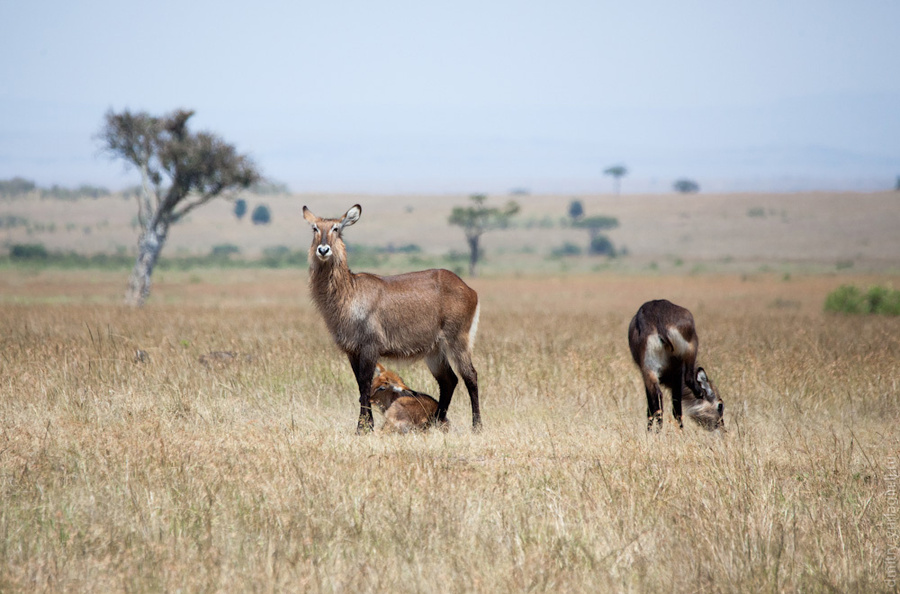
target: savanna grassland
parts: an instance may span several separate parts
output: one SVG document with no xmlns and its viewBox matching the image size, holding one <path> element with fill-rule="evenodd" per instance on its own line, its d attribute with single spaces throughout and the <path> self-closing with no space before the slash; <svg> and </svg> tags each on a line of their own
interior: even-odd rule
<svg viewBox="0 0 900 594">
<path fill-rule="evenodd" d="M 205 270 L 164 275 L 145 309 L 134 310 L 118 305 L 125 281 L 122 273 L 12 270 L 3 273 L 0 317 L 0 591 L 274 591 L 423 592 L 518 591 L 893 591 L 896 587 L 897 510 L 891 504 L 900 450 L 900 318 L 826 315 L 821 303 L 840 284 L 894 283 L 897 275 L 709 274 L 615 274 L 497 277 L 470 280 L 483 302 L 475 359 L 481 385 L 485 431 L 473 435 L 468 398 L 460 387 L 450 408 L 451 430 L 404 436 L 354 435 L 357 409 L 353 376 L 307 298 L 305 270 Z M 647 434 L 643 389 L 626 347 L 626 325 L 642 301 L 662 295 L 691 308 L 701 335 L 701 359 L 725 399 L 727 435 L 710 434 L 691 424 L 678 432 L 669 415 L 661 434 Z M 414 388 L 434 394 L 436 386 L 421 364 L 391 364 Z M 235 362 L 205 367 L 198 357 L 219 349 L 241 354 Z"/>
<path fill-rule="evenodd" d="M 598 592 L 897 591 L 900 511 L 896 499 L 900 461 L 900 317 L 825 314 L 825 296 L 841 285 L 900 287 L 900 194 L 870 194 L 584 197 L 586 214 L 615 216 L 622 224 L 608 234 L 623 255 L 615 259 L 551 256 L 563 242 L 586 244 L 588 234 L 563 223 L 568 197 L 517 196 L 523 210 L 512 229 L 485 235 L 484 277 L 466 280 L 479 292 L 482 308 L 474 355 L 482 393 L 483 433 L 472 434 L 469 400 L 461 386 L 449 410 L 450 431 L 405 436 L 355 435 L 358 404 L 352 373 L 309 300 L 304 268 L 159 268 L 148 305 L 138 311 L 121 306 L 128 270 L 0 263 L 0 591 Z M 337 216 L 355 202 L 363 203 L 363 220 L 345 233 L 349 246 L 416 245 L 422 249 L 366 262 L 360 252 L 351 252 L 351 268 L 383 272 L 460 264 L 446 252 L 466 249 L 461 231 L 445 224 L 451 207 L 467 197 L 267 196 L 274 215 L 269 227 L 236 220 L 227 202 L 213 203 L 174 228 L 163 261 L 231 242 L 249 259 L 275 245 L 305 252 L 310 234 L 299 213 L 304 203 L 321 216 Z M 710 434 L 689 423 L 679 432 L 667 401 L 662 433 L 647 433 L 644 390 L 627 348 L 626 325 L 641 303 L 661 296 L 692 309 L 700 336 L 701 362 L 716 382 L 725 403 L 726 435 Z M 22 199 L 0 203 L 3 245 L 38 242 L 50 250 L 130 254 L 135 240 L 133 204 L 119 197 L 67 202 Z M 437 392 L 424 364 L 388 363 L 417 391 Z M 234 351 L 236 360 L 203 365 L 199 358 L 212 351 Z"/>
</svg>

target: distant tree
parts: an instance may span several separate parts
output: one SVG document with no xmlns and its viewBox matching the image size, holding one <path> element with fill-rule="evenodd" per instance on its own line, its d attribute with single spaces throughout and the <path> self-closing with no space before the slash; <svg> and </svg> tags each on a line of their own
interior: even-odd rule
<svg viewBox="0 0 900 594">
<path fill-rule="evenodd" d="M 673 188 L 676 192 L 683 193 L 696 193 L 700 191 L 700 187 L 698 183 L 692 180 L 688 179 L 679 179 L 673 183 Z"/>
<path fill-rule="evenodd" d="M 245 199 L 241 198 L 235 201 L 233 210 L 234 214 L 239 221 L 245 216 L 248 209 L 247 203 Z"/>
<path fill-rule="evenodd" d="M 897 179 L 895 187 L 896 190 L 900 191 L 900 176 L 898 176 Z"/>
<path fill-rule="evenodd" d="M 589 253 L 594 254 L 599 254 L 614 255 L 615 251 L 610 240 L 606 236 L 601 234 L 601 231 L 609 230 L 617 228 L 619 224 L 618 220 L 614 217 L 600 216 L 589 217 L 583 218 L 575 223 L 576 227 L 587 230 L 590 238 L 589 245 Z"/>
<path fill-rule="evenodd" d="M 481 237 L 485 232 L 496 229 L 502 229 L 508 227 L 511 218 L 519 212 L 520 206 L 514 201 L 509 201 L 503 208 L 489 207 L 485 206 L 487 196 L 483 194 L 475 194 L 470 196 L 473 205 L 465 207 L 454 207 L 448 220 L 449 224 L 463 228 L 470 251 L 469 266 L 469 273 L 472 277 L 477 276 L 477 264 L 481 256 L 480 241 Z"/>
<path fill-rule="evenodd" d="M 580 219 L 584 216 L 584 210 L 582 202 L 579 200 L 572 200 L 569 205 L 568 210 L 569 217 L 576 221 Z"/>
<path fill-rule="evenodd" d="M 260 204 L 255 207 L 251 215 L 251 221 L 256 225 L 268 225 L 271 221 L 271 214 L 269 209 L 265 204 Z"/>
<path fill-rule="evenodd" d="M 614 190 L 616 195 L 620 195 L 621 178 L 628 174 L 628 169 L 623 165 L 616 165 L 606 168 L 603 173 L 614 178 Z"/>
<path fill-rule="evenodd" d="M 116 113 L 111 110 L 105 114 L 105 122 L 98 136 L 110 157 L 123 159 L 141 172 L 142 191 L 137 198 L 140 232 L 136 262 L 130 278 L 125 302 L 137 306 L 143 305 L 150 293 L 152 272 L 168 236 L 170 226 L 198 207 L 215 198 L 249 186 L 261 178 L 252 161 L 216 135 L 206 132 L 193 133 L 186 126 L 194 111 L 178 110 L 161 117 L 127 111 Z"/>
</svg>

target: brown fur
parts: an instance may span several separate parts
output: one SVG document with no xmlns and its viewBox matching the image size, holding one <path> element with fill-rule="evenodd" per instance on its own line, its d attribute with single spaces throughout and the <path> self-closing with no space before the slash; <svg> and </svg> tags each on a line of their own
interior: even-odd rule
<svg viewBox="0 0 900 594">
<path fill-rule="evenodd" d="M 429 395 L 417 392 L 409 388 L 398 374 L 384 368 L 381 364 L 377 364 L 378 373 L 373 380 L 370 404 L 384 414 L 385 420 L 381 431 L 405 433 L 426 429 L 433 423 L 438 407 L 438 401 Z M 449 419 L 444 421 L 449 424 Z"/>
<path fill-rule="evenodd" d="M 348 266 L 346 249 L 341 236 L 344 228 L 355 223 L 361 215 L 361 207 L 355 204 L 339 219 L 321 219 L 303 207 L 304 217 L 313 228 L 313 240 L 309 251 L 310 273 L 309 281 L 312 297 L 334 340 L 349 359 L 359 388 L 360 412 L 358 431 L 368 431 L 374 426 L 370 405 L 371 385 L 377 362 L 382 357 L 424 359 L 439 385 L 440 393 L 437 420 L 443 422 L 458 380 L 456 373 L 462 376 L 471 400 L 474 429 L 479 429 L 481 424 L 476 371 L 472 363 L 472 344 L 477 326 L 479 306 L 477 294 L 451 271 L 435 269 L 384 277 L 372 274 L 351 272 Z"/>
<path fill-rule="evenodd" d="M 648 403 L 648 430 L 652 428 L 655 419 L 659 429 L 662 423 L 662 399 L 661 384 L 671 391 L 674 419 L 683 428 L 682 410 L 697 423 L 709 430 L 724 429 L 724 405 L 713 382 L 709 378 L 704 369 L 696 365 L 699 343 L 691 311 L 665 300 L 655 300 L 643 304 L 631 321 L 629 328 L 629 345 L 633 359 L 641 371 Z"/>
</svg>

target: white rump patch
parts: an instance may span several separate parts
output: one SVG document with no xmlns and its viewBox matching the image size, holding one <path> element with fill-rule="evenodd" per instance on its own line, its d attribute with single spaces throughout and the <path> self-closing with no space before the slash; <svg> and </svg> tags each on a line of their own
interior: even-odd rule
<svg viewBox="0 0 900 594">
<path fill-rule="evenodd" d="M 669 360 L 669 355 L 666 350 L 660 337 L 658 334 L 654 334 L 647 339 L 643 362 L 643 368 L 653 372 L 657 377 L 667 365 Z"/>
<path fill-rule="evenodd" d="M 474 347 L 474 343 L 477 332 L 480 314 L 480 300 L 476 305 L 476 309 L 471 326 L 469 332 L 468 339 L 469 345 L 469 349 L 472 349 Z"/>
<path fill-rule="evenodd" d="M 684 358 L 685 354 L 690 352 L 692 347 L 690 343 L 686 341 L 675 327 L 667 327 L 668 336 L 673 348 L 673 354 L 680 358 Z"/>
</svg>

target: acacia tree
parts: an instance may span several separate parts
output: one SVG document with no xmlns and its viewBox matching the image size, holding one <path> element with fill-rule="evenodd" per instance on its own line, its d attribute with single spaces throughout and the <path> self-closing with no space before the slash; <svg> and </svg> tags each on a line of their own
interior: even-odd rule
<svg viewBox="0 0 900 594">
<path fill-rule="evenodd" d="M 676 192 L 683 193 L 696 193 L 700 191 L 700 187 L 698 183 L 693 180 L 685 178 L 677 180 L 673 183 L 673 188 Z"/>
<path fill-rule="evenodd" d="M 475 194 L 470 196 L 473 205 L 466 207 L 454 207 L 448 220 L 449 224 L 462 227 L 465 233 L 470 252 L 469 267 L 470 276 L 477 276 L 477 264 L 481 256 L 480 241 L 482 235 L 489 230 L 500 229 L 508 227 L 511 217 L 518 213 L 520 206 L 514 201 L 510 201 L 502 208 L 488 207 L 484 204 L 487 198 L 486 194 Z"/>
<path fill-rule="evenodd" d="M 619 225 L 618 219 L 614 217 L 600 216 L 584 217 L 576 222 L 574 226 L 580 228 L 587 230 L 590 238 L 589 245 L 589 253 L 594 254 L 606 254 L 615 253 L 611 243 L 605 235 L 601 235 L 601 231 L 616 229 Z"/>
<path fill-rule="evenodd" d="M 613 176 L 615 193 L 618 197 L 620 193 L 621 178 L 628 174 L 628 169 L 623 165 L 614 165 L 604 170 L 603 174 Z"/>
<path fill-rule="evenodd" d="M 126 303 L 137 306 L 143 305 L 150 292 L 152 272 L 168 236 L 169 228 L 194 209 L 219 196 L 227 196 L 258 181 L 260 176 L 253 162 L 246 156 L 238 154 L 235 148 L 212 133 L 188 131 L 187 124 L 194 111 L 177 110 L 163 117 L 152 116 L 146 113 L 114 112 L 110 109 L 105 116 L 105 122 L 98 136 L 110 157 L 123 159 L 140 171 L 142 186 L 137 196 L 140 231 L 137 257 L 126 295 Z"/>
</svg>

